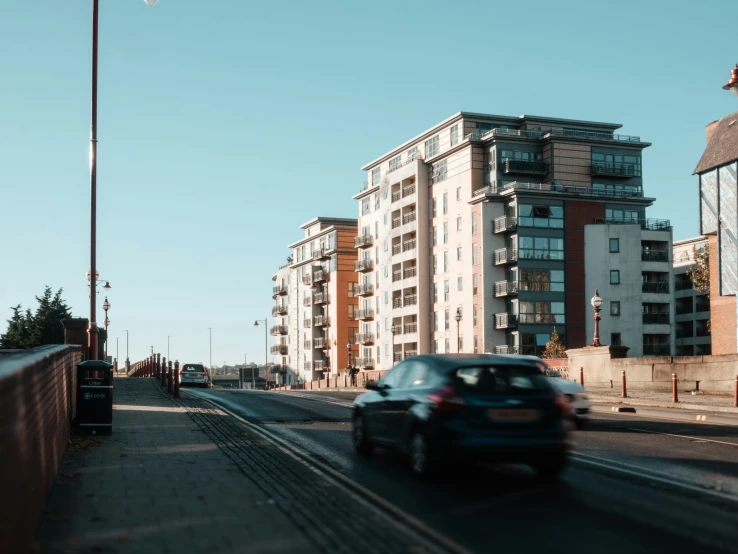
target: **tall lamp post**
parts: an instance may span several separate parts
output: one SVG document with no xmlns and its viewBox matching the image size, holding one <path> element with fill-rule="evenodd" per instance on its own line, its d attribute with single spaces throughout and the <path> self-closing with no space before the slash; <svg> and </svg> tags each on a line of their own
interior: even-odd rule
<svg viewBox="0 0 738 554">
<path fill-rule="evenodd" d="M 108 312 L 111 306 L 111 305 L 106 297 L 104 302 L 102 306 L 105 313 L 105 330 L 106 334 L 105 339 L 105 359 L 107 362 L 108 352 L 108 328 L 110 321 L 108 318 Z"/>
<path fill-rule="evenodd" d="M 267 334 L 268 328 L 268 318 L 263 320 L 255 320 L 254 325 L 256 328 L 260 325 L 264 325 L 265 335 L 265 390 L 268 382 L 268 332 Z"/>
<path fill-rule="evenodd" d="M 90 274 L 97 277 L 96 264 L 96 225 L 97 185 L 97 98 L 98 64 L 98 30 L 99 0 L 92 0 L 92 48 L 91 71 L 91 113 L 89 159 L 90 165 Z M 89 359 L 94 360 L 98 359 L 98 333 L 96 319 L 96 288 L 91 285 L 90 296 L 88 336 Z M 159 0 L 144 0 L 150 7 L 156 4 Z"/>
<path fill-rule="evenodd" d="M 129 351 L 129 331 L 125 329 L 126 337 L 126 358 L 125 365 L 126 373 L 128 373 L 130 368 Z"/>
<path fill-rule="evenodd" d="M 462 319 L 462 317 L 460 307 L 457 307 L 457 310 L 455 315 L 454 318 L 457 324 L 457 353 L 461 352 L 460 351 L 460 323 Z"/>
<path fill-rule="evenodd" d="M 171 336 L 169 334 L 167 337 L 167 360 L 171 359 L 170 358 L 170 340 Z"/>
<path fill-rule="evenodd" d="M 731 72 L 731 77 L 728 83 L 722 87 L 724 90 L 728 90 L 734 94 L 734 95 L 738 96 L 738 63 L 735 67 Z"/>
<path fill-rule="evenodd" d="M 209 370 L 209 378 L 212 382 L 213 369 L 212 368 L 212 328 L 208 328 L 209 332 L 209 364 L 208 368 Z"/>
<path fill-rule="evenodd" d="M 352 364 L 351 359 L 353 345 L 349 338 L 349 341 L 347 345 L 348 353 L 348 366 L 350 370 L 352 368 Z"/>
<path fill-rule="evenodd" d="M 392 341 L 391 355 L 392 357 L 392 367 L 394 367 L 395 363 L 395 355 L 394 351 L 395 339 L 395 335 L 397 331 L 395 324 L 391 325 Z"/>
<path fill-rule="evenodd" d="M 593 342 L 591 346 L 596 347 L 602 346 L 600 342 L 599 329 L 599 322 L 601 318 L 600 314 L 600 310 L 603 300 L 599 295 L 598 289 L 596 289 L 594 295 L 591 299 L 591 304 L 594 310 L 594 314 L 593 318 L 594 322 L 594 333 Z"/>
</svg>

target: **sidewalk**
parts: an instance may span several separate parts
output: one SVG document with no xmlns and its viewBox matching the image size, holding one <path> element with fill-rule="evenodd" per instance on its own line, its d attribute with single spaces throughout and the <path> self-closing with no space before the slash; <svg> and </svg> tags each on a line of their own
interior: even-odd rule
<svg viewBox="0 0 738 554">
<path fill-rule="evenodd" d="M 645 406 L 671 408 L 685 410 L 695 410 L 738 414 L 738 408 L 733 407 L 733 397 L 729 395 L 697 394 L 693 395 L 688 392 L 679 391 L 679 403 L 672 402 L 672 396 L 671 392 L 633 391 L 628 390 L 628 398 L 622 398 L 619 383 L 613 388 L 605 387 L 590 387 L 585 383 L 585 388 L 589 397 L 592 402 L 614 403 L 635 406 Z"/>
<path fill-rule="evenodd" d="M 208 436 L 183 408 L 161 394 L 151 379 L 115 378 L 113 434 L 107 437 L 73 437 L 65 455 L 45 513 L 37 529 L 37 553 L 156 553 L 315 552 L 313 545 L 275 504 Z"/>
</svg>

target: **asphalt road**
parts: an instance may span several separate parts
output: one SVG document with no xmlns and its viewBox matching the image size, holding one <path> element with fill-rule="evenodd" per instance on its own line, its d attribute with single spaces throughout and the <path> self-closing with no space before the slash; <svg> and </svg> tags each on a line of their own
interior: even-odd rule
<svg viewBox="0 0 738 554">
<path fill-rule="evenodd" d="M 431 484 L 415 480 L 402 456 L 381 450 L 368 460 L 354 456 L 350 438 L 351 393 L 293 393 L 213 390 L 187 391 L 214 401 L 294 445 L 314 459 L 339 471 L 421 522 L 473 552 L 537 553 L 544 552 L 650 553 L 659 552 L 738 552 L 738 427 L 718 426 L 651 419 L 636 415 L 595 415 L 587 430 L 575 434 L 576 447 L 571 464 L 561 484 L 542 485 L 528 468 L 517 466 L 461 467 Z"/>
</svg>

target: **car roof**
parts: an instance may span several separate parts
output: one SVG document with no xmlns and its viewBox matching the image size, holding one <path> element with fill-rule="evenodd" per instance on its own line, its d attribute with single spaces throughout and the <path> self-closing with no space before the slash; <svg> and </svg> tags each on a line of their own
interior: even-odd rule
<svg viewBox="0 0 738 554">
<path fill-rule="evenodd" d="M 521 355 L 474 354 L 429 354 L 415 356 L 407 359 L 426 363 L 431 366 L 441 370 L 449 370 L 464 367 L 476 366 L 481 364 L 490 365 L 498 364 L 524 366 L 540 366 L 542 363 L 541 359 L 535 356 Z"/>
</svg>

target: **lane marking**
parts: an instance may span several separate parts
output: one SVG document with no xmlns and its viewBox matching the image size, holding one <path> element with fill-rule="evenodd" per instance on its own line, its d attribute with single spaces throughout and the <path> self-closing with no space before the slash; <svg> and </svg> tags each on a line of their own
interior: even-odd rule
<svg viewBox="0 0 738 554">
<path fill-rule="evenodd" d="M 687 418 L 681 418 L 655 415 L 649 415 L 648 413 L 640 412 L 635 413 L 623 412 L 615 412 L 615 410 L 608 412 L 594 411 L 594 410 L 589 413 L 595 416 L 599 415 L 601 416 L 616 415 L 614 414 L 639 418 L 662 420 L 671 422 L 678 421 L 689 424 L 693 422 L 689 418 L 693 414 L 684 414 Z M 716 421 L 712 419 L 709 425 L 716 426 L 724 426 L 735 427 L 737 423 L 730 422 Z M 707 415 L 698 415 L 696 421 L 700 422 L 704 421 L 707 422 Z M 715 413 L 708 416 L 711 417 L 716 417 Z"/>
<path fill-rule="evenodd" d="M 738 503 L 738 496 L 728 494 L 706 488 L 670 477 L 663 477 L 657 472 L 622 462 L 607 459 L 589 455 L 577 453 L 571 455 L 571 459 L 577 462 L 601 468 L 618 473 L 634 476 L 639 478 L 658 482 L 667 486 L 711 496 L 721 500 L 726 500 L 734 503 Z"/>
<path fill-rule="evenodd" d="M 402 531 L 415 533 L 416 537 L 436 550 L 438 546 L 428 542 L 430 537 L 451 551 L 463 554 L 474 554 L 451 539 L 439 533 L 416 518 L 363 486 L 330 467 L 318 464 L 306 453 L 301 449 L 262 427 L 251 423 L 229 409 L 213 400 L 201 397 L 204 401 L 214 405 L 239 421 L 251 430 L 276 446 L 284 453 L 302 463 L 315 473 L 320 474 L 328 474 L 345 485 L 344 489 L 352 498 L 374 511 Z M 391 512 L 396 517 L 405 521 L 405 527 L 400 526 L 396 520 L 388 516 L 387 512 Z M 368 501 L 367 498 L 379 505 L 386 511 L 384 512 L 375 505 Z"/>
<path fill-rule="evenodd" d="M 692 439 L 701 442 L 710 442 L 714 443 L 727 445 L 734 446 L 738 447 L 738 443 L 734 443 L 730 442 L 691 436 L 678 434 L 660 432 L 642 429 L 634 428 L 626 428 L 629 430 L 637 431 L 645 433 L 656 434 L 680 438 Z"/>
</svg>

